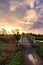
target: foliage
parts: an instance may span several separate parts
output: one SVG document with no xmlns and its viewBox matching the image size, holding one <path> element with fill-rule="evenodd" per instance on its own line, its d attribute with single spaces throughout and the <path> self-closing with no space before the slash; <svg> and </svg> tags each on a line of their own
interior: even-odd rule
<svg viewBox="0 0 43 65">
<path fill-rule="evenodd" d="M 37 34 L 39 35 L 35 34 L 32 34 L 30 35 L 34 36 L 36 40 L 43 40 L 43 35 Z"/>
<path fill-rule="evenodd" d="M 4 42 L 2 41 L 0 41 L 0 44 L 4 44 Z"/>
<path fill-rule="evenodd" d="M 14 54 L 10 63 L 7 65 L 22 65 L 22 56 L 21 52 L 17 52 L 16 54 L 15 52 L 15 56 Z"/>
<path fill-rule="evenodd" d="M 0 41 L 0 65 L 5 65 L 10 61 L 9 57 L 10 59 L 12 55 L 16 49 L 16 42 L 12 43 L 8 43 L 10 44 L 6 43 L 2 42 L 4 41 Z"/>
<path fill-rule="evenodd" d="M 39 48 L 38 53 L 43 60 L 43 50 L 41 48 L 40 50 Z"/>
<path fill-rule="evenodd" d="M 0 41 L 2 41 L 6 43 L 7 41 L 7 43 L 10 42 L 17 40 L 16 39 L 14 35 L 0 35 Z"/>
<path fill-rule="evenodd" d="M 39 47 L 43 47 L 43 42 L 36 41 L 36 42 Z"/>
<path fill-rule="evenodd" d="M 43 46 L 43 42 L 36 41 L 37 45 L 39 46 L 38 53 L 43 60 L 43 48 L 42 50 Z"/>
<path fill-rule="evenodd" d="M 20 35 L 18 34 L 16 35 L 15 33 L 15 37 L 17 41 L 20 39 Z"/>
</svg>

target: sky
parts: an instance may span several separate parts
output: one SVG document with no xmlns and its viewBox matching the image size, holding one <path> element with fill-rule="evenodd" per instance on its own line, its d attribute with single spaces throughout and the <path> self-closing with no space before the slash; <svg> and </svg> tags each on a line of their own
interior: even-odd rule
<svg viewBox="0 0 43 65">
<path fill-rule="evenodd" d="M 13 28 L 17 29 L 16 28 L 20 29 L 20 30 L 25 32 L 28 33 L 33 32 L 31 33 L 39 34 L 43 34 L 43 0 L 0 0 L 0 28 L 4 28 L 3 27 L 8 29 Z"/>
</svg>

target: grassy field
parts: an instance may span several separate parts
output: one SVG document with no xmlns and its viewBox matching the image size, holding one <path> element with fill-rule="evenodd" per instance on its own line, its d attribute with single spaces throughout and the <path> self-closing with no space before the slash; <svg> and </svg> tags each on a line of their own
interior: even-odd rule
<svg viewBox="0 0 43 65">
<path fill-rule="evenodd" d="M 36 40 L 37 45 L 42 48 L 43 48 L 43 42 L 37 41 Z"/>
<path fill-rule="evenodd" d="M 6 63 L 8 63 L 10 58 L 16 49 L 16 42 L 12 43 L 5 43 L 2 41 L 0 41 L 0 65 L 6 65 Z"/>
<path fill-rule="evenodd" d="M 14 35 L 0 35 L 0 65 L 21 65 L 22 63 L 22 56 L 21 51 L 20 53 L 17 46 L 18 42 L 20 36 Z M 19 52 L 16 52 L 17 51 Z"/>
<path fill-rule="evenodd" d="M 38 53 L 39 53 L 42 59 L 43 59 L 43 42 L 37 41 L 36 42 L 39 47 Z"/>
<path fill-rule="evenodd" d="M 22 53 L 19 51 L 17 52 L 13 55 L 9 64 L 7 65 L 23 65 L 23 59 L 22 61 L 23 57 L 22 59 Z"/>
</svg>

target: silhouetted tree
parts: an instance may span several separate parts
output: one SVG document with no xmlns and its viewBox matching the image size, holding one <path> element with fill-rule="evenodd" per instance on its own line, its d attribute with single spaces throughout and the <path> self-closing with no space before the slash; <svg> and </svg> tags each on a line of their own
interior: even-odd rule
<svg viewBox="0 0 43 65">
<path fill-rule="evenodd" d="M 2 35 L 7 34 L 6 30 L 3 28 L 2 29 Z"/>
</svg>

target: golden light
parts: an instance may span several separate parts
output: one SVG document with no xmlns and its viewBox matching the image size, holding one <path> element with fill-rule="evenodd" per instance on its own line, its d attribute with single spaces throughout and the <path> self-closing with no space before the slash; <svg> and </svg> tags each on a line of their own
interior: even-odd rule
<svg viewBox="0 0 43 65">
<path fill-rule="evenodd" d="M 22 34 L 23 30 L 21 27 L 16 27 L 15 30 L 15 32 L 16 34 L 18 29 L 19 34 Z"/>
<path fill-rule="evenodd" d="M 14 29 L 14 28 L 10 26 L 5 28 L 8 34 L 13 34 L 12 30 Z"/>
<path fill-rule="evenodd" d="M 1 31 L 2 29 L 6 30 L 6 32 L 4 31 L 5 34 L 12 34 L 16 33 L 17 35 L 17 29 L 20 35 L 21 33 L 22 35 L 23 29 L 20 27 L 15 27 L 9 26 L 5 26 L 1 28 L 0 29 Z"/>
</svg>

